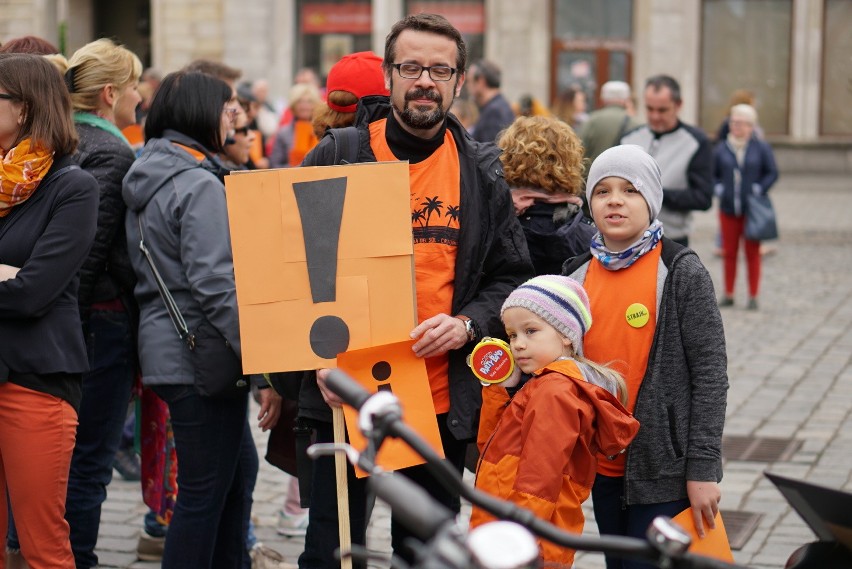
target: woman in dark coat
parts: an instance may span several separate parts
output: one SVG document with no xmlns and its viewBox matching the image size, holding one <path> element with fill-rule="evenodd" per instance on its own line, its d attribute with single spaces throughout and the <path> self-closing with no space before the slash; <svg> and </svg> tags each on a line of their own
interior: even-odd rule
<svg viewBox="0 0 852 569">
<path fill-rule="evenodd" d="M 761 271 L 760 242 L 745 238 L 744 231 L 748 205 L 747 194 L 765 195 L 777 180 L 778 172 L 771 147 L 754 133 L 758 115 L 752 106 L 745 104 L 732 106 L 729 122 L 730 131 L 725 139 L 716 145 L 714 172 L 715 192 L 719 199 L 720 224 L 724 257 L 724 280 L 725 292 L 719 303 L 722 307 L 733 306 L 739 244 L 743 240 L 748 272 L 749 298 L 747 308 L 756 311 Z"/>
<path fill-rule="evenodd" d="M 112 478 L 113 463 L 120 441 L 137 368 L 135 333 L 138 312 L 133 296 L 135 277 L 129 261 L 124 229 L 125 205 L 121 195 L 122 181 L 136 156 L 120 130 L 135 123 L 135 110 L 141 99 L 137 88 L 143 65 L 136 55 L 108 39 L 99 39 L 82 47 L 69 59 L 65 79 L 71 95 L 75 123 L 80 141 L 75 156 L 77 163 L 97 179 L 99 187 L 98 224 L 94 244 L 80 271 L 79 303 L 91 370 L 83 375 L 83 393 L 76 442 L 70 470 L 66 518 L 70 525 L 72 548 L 78 568 L 94 567 L 99 563 L 94 551 L 97 542 L 102 504 L 106 498 L 106 488 Z"/>
<path fill-rule="evenodd" d="M 98 190 L 96 181 L 72 162 L 77 142 L 68 92 L 56 67 L 40 56 L 25 54 L 0 54 L 0 251 L 0 426 L 0 535 L 7 534 L 7 491 L 18 530 L 22 554 L 31 569 L 49 568 L 70 569 L 76 568 L 69 541 L 69 528 L 64 518 L 68 472 L 74 444 L 81 393 L 81 375 L 89 369 L 78 307 L 78 272 L 94 240 L 97 218 Z"/>
</svg>

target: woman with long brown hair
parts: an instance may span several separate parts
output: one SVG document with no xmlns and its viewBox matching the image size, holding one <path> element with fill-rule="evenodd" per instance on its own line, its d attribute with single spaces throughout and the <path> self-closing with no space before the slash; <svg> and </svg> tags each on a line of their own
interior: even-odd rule
<svg viewBox="0 0 852 569">
<path fill-rule="evenodd" d="M 72 157 L 77 145 L 68 92 L 57 69 L 41 56 L 26 54 L 0 54 L 0 263 L 0 425 L 0 535 L 7 534 L 7 491 L 17 528 L 23 556 L 31 569 L 75 568 L 64 513 L 69 466 L 74 445 L 81 394 L 81 376 L 89 367 L 77 302 L 78 272 L 93 242 L 97 219 L 98 189 L 95 179 L 75 165 Z"/>
</svg>

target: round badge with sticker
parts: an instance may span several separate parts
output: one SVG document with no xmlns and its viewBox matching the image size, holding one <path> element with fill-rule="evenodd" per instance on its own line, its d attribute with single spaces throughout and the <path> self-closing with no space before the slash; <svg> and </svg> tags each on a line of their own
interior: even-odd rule
<svg viewBox="0 0 852 569">
<path fill-rule="evenodd" d="M 627 308 L 626 315 L 626 320 L 629 325 L 635 328 L 639 328 L 643 327 L 648 323 L 650 316 L 648 308 L 643 303 L 633 303 Z"/>
<path fill-rule="evenodd" d="M 509 346 L 506 342 L 500 339 L 485 337 L 475 346 L 471 354 L 467 356 L 467 363 L 477 378 L 484 384 L 499 384 L 509 378 L 513 371 L 515 366 Z"/>
</svg>

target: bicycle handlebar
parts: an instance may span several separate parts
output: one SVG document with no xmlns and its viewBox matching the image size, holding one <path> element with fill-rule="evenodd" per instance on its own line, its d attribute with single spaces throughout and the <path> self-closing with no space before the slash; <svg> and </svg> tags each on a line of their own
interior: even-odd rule
<svg viewBox="0 0 852 569">
<path fill-rule="evenodd" d="M 566 532 L 511 502 L 504 501 L 466 484 L 449 463 L 441 458 L 424 439 L 402 420 L 398 400 L 394 399 L 393 408 L 388 404 L 371 407 L 371 417 L 359 421 L 363 430 L 365 424 L 377 426 L 376 432 L 383 438 L 386 434 L 401 439 L 426 461 L 426 465 L 445 487 L 499 519 L 516 522 L 541 538 L 570 549 L 597 552 L 659 564 L 669 562 L 668 566 L 686 569 L 746 569 L 742 566 L 687 552 L 673 553 L 665 550 L 663 541 L 653 544 L 645 540 L 621 536 L 584 536 Z M 380 494 L 380 487 L 385 485 L 383 481 L 393 479 L 379 472 L 381 478 L 376 481 L 376 493 L 390 505 L 395 515 L 413 531 L 423 528 L 421 539 L 432 537 L 452 516 L 446 508 L 441 511 L 425 505 L 428 501 L 434 506 L 434 500 L 416 485 L 389 483 L 392 503 Z M 359 411 L 373 395 L 339 369 L 332 369 L 325 383 L 341 400 Z M 658 532 L 652 535 L 656 540 L 664 540 L 665 536 Z M 376 450 L 382 441 L 376 441 Z M 413 488 L 420 490 L 416 495 Z"/>
</svg>

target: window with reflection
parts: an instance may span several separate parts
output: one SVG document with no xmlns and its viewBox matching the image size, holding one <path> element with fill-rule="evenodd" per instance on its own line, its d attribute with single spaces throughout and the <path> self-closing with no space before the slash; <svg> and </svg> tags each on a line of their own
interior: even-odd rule
<svg viewBox="0 0 852 569">
<path fill-rule="evenodd" d="M 827 0 L 825 4 L 825 20 L 823 46 L 824 54 L 823 76 L 821 98 L 821 135 L 852 135 L 852 71 L 852 34 L 849 29 L 852 24 L 852 3 L 848 0 Z"/>
<path fill-rule="evenodd" d="M 599 0 L 591 3 L 586 0 L 555 0 L 553 38 L 554 72 L 551 95 L 555 108 L 573 92 L 580 90 L 585 96 L 588 112 L 595 108 L 601 85 L 610 79 L 631 82 L 633 0 Z"/>
<path fill-rule="evenodd" d="M 789 86 L 792 35 L 792 0 L 704 0 L 702 24 L 702 58 L 700 100 L 700 124 L 707 133 L 715 133 L 728 113 L 732 94 L 740 89 L 755 93 L 755 103 L 761 128 L 768 134 L 788 134 Z"/>
</svg>

